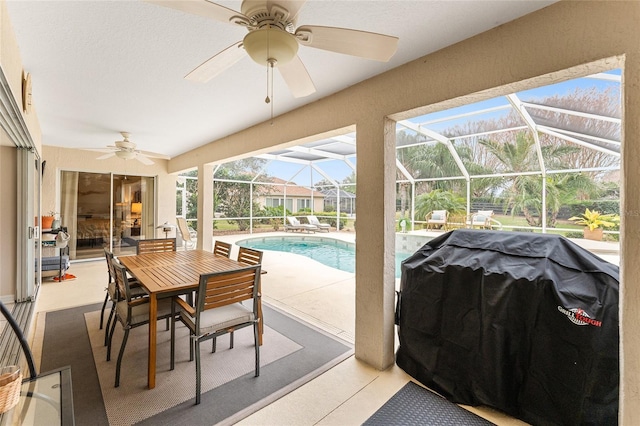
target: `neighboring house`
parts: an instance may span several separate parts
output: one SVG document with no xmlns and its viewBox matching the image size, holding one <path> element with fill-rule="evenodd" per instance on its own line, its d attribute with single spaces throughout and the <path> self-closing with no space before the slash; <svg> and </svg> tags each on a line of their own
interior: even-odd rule
<svg viewBox="0 0 640 426">
<path fill-rule="evenodd" d="M 324 211 L 324 194 L 315 190 L 300 186 L 292 182 L 288 182 L 282 179 L 276 178 L 272 178 L 273 185 L 262 185 L 264 188 L 257 200 L 261 207 L 276 207 L 284 205 L 286 209 L 293 213 L 297 212 L 302 209 L 310 209 L 315 212 L 320 212 Z"/>
<path fill-rule="evenodd" d="M 326 189 L 321 192 L 325 195 L 324 201 L 325 211 L 327 211 L 327 207 L 329 207 L 335 211 L 337 211 L 338 202 L 340 205 L 340 212 L 352 215 L 356 213 L 356 194 L 342 190 L 332 189 Z"/>
</svg>

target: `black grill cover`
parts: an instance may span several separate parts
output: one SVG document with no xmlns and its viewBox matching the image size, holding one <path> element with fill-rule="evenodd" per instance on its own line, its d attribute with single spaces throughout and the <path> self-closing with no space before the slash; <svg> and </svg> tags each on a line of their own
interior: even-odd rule
<svg viewBox="0 0 640 426">
<path fill-rule="evenodd" d="M 592 425 L 617 424 L 619 369 L 618 305 L 619 269 L 564 238 L 556 235 L 497 231 L 455 230 L 432 240 L 403 262 L 400 294 L 396 314 L 400 343 L 396 363 L 411 376 L 456 403 L 491 406 L 533 424 Z"/>
</svg>

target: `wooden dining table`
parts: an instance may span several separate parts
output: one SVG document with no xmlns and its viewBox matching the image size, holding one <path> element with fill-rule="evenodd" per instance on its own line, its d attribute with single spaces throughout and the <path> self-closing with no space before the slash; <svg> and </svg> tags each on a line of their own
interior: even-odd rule
<svg viewBox="0 0 640 426">
<path fill-rule="evenodd" d="M 154 389 L 156 380 L 156 345 L 157 321 L 152 320 L 157 316 L 157 302 L 159 298 L 170 297 L 188 293 L 198 289 L 200 274 L 231 271 L 248 266 L 226 257 L 215 256 L 212 252 L 201 250 L 189 250 L 187 251 L 180 251 L 153 253 L 119 257 L 119 261 L 140 283 L 149 296 L 149 310 L 148 385 L 149 389 Z"/>
</svg>

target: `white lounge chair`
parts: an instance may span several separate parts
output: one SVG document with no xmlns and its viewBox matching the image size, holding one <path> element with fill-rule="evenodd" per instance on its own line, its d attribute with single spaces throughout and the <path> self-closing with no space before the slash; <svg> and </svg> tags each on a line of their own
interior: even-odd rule
<svg viewBox="0 0 640 426">
<path fill-rule="evenodd" d="M 285 226 L 285 232 L 290 230 L 294 232 L 297 231 L 303 231 L 308 233 L 310 232 L 314 232 L 319 229 L 315 226 L 310 224 L 303 224 L 295 217 L 291 216 L 287 216 L 287 220 L 288 222 Z"/>
<path fill-rule="evenodd" d="M 193 228 L 189 227 L 187 222 L 185 218 L 180 217 L 176 217 L 177 226 L 181 236 L 184 243 L 185 250 L 195 248 L 196 244 L 197 232 Z"/>
<path fill-rule="evenodd" d="M 320 231 L 330 232 L 330 225 L 325 223 L 321 223 L 318 218 L 314 215 L 310 215 L 306 216 L 309 223 L 310 224 L 315 226 Z"/>
</svg>

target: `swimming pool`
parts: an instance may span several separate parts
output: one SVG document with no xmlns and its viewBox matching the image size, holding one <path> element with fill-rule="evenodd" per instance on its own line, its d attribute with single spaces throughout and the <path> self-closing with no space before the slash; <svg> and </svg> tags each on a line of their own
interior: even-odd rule
<svg viewBox="0 0 640 426">
<path fill-rule="evenodd" d="M 355 244 L 329 238 L 300 236 L 293 237 L 282 236 L 278 237 L 260 237 L 241 240 L 235 243 L 240 246 L 260 250 L 268 250 L 292 253 L 302 255 L 328 266 L 347 272 L 355 273 Z M 395 259 L 396 277 L 400 279 L 401 273 L 401 262 L 412 254 L 410 253 L 396 253 Z"/>
</svg>

